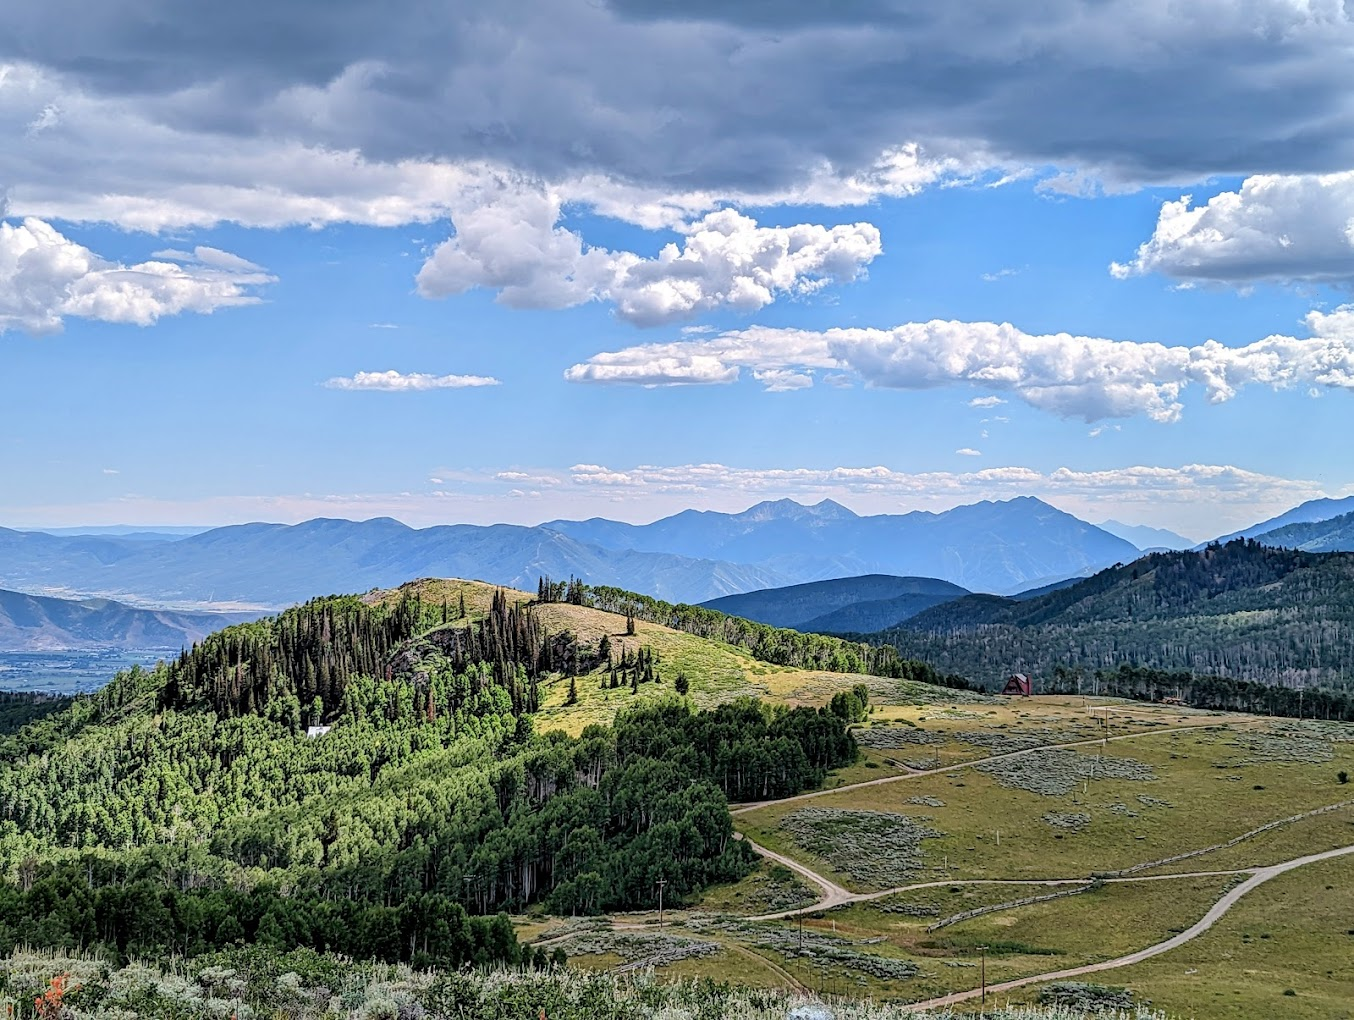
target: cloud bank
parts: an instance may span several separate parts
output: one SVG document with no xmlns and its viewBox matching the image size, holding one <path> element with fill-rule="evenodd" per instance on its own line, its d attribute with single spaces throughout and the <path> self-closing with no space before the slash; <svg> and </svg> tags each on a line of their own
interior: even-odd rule
<svg viewBox="0 0 1354 1020">
<path fill-rule="evenodd" d="M 474 388 L 501 385 L 500 380 L 492 377 L 473 375 L 446 375 L 440 376 L 424 373 L 402 373 L 393 370 L 383 371 L 360 371 L 349 377 L 336 377 L 326 380 L 323 385 L 330 389 L 353 391 L 414 392 L 441 389 Z"/>
</svg>

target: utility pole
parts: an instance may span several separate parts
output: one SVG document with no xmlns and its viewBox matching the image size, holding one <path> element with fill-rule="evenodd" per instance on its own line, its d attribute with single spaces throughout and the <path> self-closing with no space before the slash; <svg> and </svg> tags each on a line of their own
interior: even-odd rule
<svg viewBox="0 0 1354 1020">
<path fill-rule="evenodd" d="M 659 921 L 660 933 L 663 929 L 664 890 L 667 882 L 665 878 L 660 878 L 657 882 L 659 894 Z"/>
<path fill-rule="evenodd" d="M 989 947 L 985 944 L 977 947 L 981 952 L 980 975 L 981 999 L 981 1010 L 985 1015 L 986 991 L 985 962 L 986 951 Z"/>
</svg>

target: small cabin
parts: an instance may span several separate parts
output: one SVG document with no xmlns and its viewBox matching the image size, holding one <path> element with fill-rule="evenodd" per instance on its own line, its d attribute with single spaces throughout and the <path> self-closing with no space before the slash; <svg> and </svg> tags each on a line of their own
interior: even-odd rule
<svg viewBox="0 0 1354 1020">
<path fill-rule="evenodd" d="M 317 738 L 323 736 L 329 732 L 331 728 L 330 726 L 311 726 L 307 728 L 306 736 L 311 739 Z"/>
<path fill-rule="evenodd" d="M 1017 673 L 1010 676 L 1000 693 L 1004 695 L 1021 696 L 1027 697 L 1031 695 L 1031 682 L 1028 675 Z"/>
</svg>

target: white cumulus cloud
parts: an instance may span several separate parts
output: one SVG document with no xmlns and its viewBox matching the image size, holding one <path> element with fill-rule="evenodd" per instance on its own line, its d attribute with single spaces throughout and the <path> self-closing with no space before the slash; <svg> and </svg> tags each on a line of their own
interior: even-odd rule
<svg viewBox="0 0 1354 1020">
<path fill-rule="evenodd" d="M 1131 262 L 1111 264 L 1111 272 L 1118 278 L 1156 272 L 1189 283 L 1223 283 L 1243 285 L 1260 281 L 1342 283 L 1354 282 L 1354 171 L 1321 175 L 1258 175 L 1247 178 L 1238 190 L 1224 192 L 1197 206 L 1189 195 L 1163 204 L 1153 236 L 1140 246 Z"/>
<path fill-rule="evenodd" d="M 453 214 L 455 235 L 437 247 L 418 274 L 418 288 L 425 297 L 443 297 L 481 287 L 497 290 L 499 301 L 513 307 L 564 308 L 595 300 L 612 302 L 619 317 L 642 326 L 656 325 L 723 308 L 746 312 L 759 310 L 782 296 L 810 294 L 831 282 L 854 280 L 882 250 L 879 231 L 868 222 L 833 227 L 808 224 L 786 227 L 764 227 L 733 209 L 718 210 L 682 227 L 683 242 L 666 244 L 654 259 L 587 245 L 580 234 L 561 226 L 561 196 L 525 188 L 505 188 L 492 200 L 479 202 Z"/>
<path fill-rule="evenodd" d="M 337 377 L 329 379 L 323 384 L 326 388 L 353 391 L 413 392 L 440 389 L 471 388 L 500 385 L 500 381 L 492 377 L 472 375 L 436 375 L 425 373 L 406 373 L 391 370 L 387 371 L 360 371 L 349 377 Z"/>
<path fill-rule="evenodd" d="M 1088 421 L 1144 415 L 1161 422 L 1178 421 L 1183 409 L 1182 396 L 1188 387 L 1197 385 L 1212 404 L 1228 401 L 1245 385 L 1354 389 L 1354 305 L 1328 313 L 1312 312 L 1306 321 L 1312 337 L 1276 335 L 1236 348 L 1212 340 L 1190 347 L 1061 334 L 1031 335 L 1008 323 L 937 321 L 905 324 L 891 329 L 843 328 L 818 331 L 756 327 L 707 338 L 641 345 L 599 354 L 565 371 L 569 382 L 638 383 L 649 386 L 736 381 L 745 368 L 770 389 L 782 389 L 793 374 L 797 387 L 812 384 L 814 370 L 848 373 L 874 387 L 924 389 L 967 384 L 1000 391 L 1040 409 Z M 972 407 L 992 407 L 1004 401 L 990 394 L 970 401 Z"/>
<path fill-rule="evenodd" d="M 151 260 L 128 266 L 102 258 L 40 219 L 30 217 L 17 224 L 0 221 L 0 333 L 15 329 L 37 334 L 57 332 L 68 317 L 147 326 L 162 317 L 187 312 L 210 313 L 218 309 L 258 302 L 257 289 L 275 279 L 259 266 L 219 249 L 200 247 L 194 252 L 163 252 Z"/>
</svg>

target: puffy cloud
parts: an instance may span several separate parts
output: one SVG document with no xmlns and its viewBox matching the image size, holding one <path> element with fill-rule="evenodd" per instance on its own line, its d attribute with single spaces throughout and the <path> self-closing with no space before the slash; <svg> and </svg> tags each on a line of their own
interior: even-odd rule
<svg viewBox="0 0 1354 1020">
<path fill-rule="evenodd" d="M 500 385 L 500 380 L 491 377 L 471 375 L 446 375 L 440 376 L 424 373 L 402 373 L 392 370 L 378 372 L 360 371 L 349 377 L 330 378 L 323 384 L 326 388 L 353 391 L 359 390 L 393 392 L 410 392 L 440 389 L 471 388 Z"/>
<path fill-rule="evenodd" d="M 1247 178 L 1238 190 L 1220 193 L 1202 205 L 1193 205 L 1191 195 L 1163 204 L 1152 237 L 1140 246 L 1133 261 L 1111 264 L 1111 272 L 1118 277 L 1156 272 L 1187 282 L 1247 284 L 1261 280 L 1354 283 L 1354 171 L 1324 175 L 1260 175 Z"/>
<path fill-rule="evenodd" d="M 147 326 L 164 316 L 186 312 L 211 313 L 217 309 L 257 302 L 256 288 L 275 280 L 264 269 L 233 254 L 200 246 L 194 253 L 163 251 L 155 260 L 129 265 L 108 261 L 68 238 L 47 223 L 31 217 L 18 224 L 0 221 L 0 332 L 17 329 L 36 334 L 57 332 L 68 317 Z"/>
<path fill-rule="evenodd" d="M 757 371 L 790 371 L 806 374 L 809 369 L 835 369 L 839 364 L 829 352 L 823 335 L 804 331 L 752 327 L 747 330 L 723 334 L 713 338 L 638 345 L 615 352 L 600 353 L 566 371 L 565 378 L 573 382 L 610 383 L 635 383 L 648 386 L 735 382 L 744 367 Z"/>
<path fill-rule="evenodd" d="M 442 297 L 480 287 L 497 289 L 500 302 L 516 307 L 563 308 L 594 300 L 612 301 L 619 316 L 638 325 L 656 325 L 720 308 L 754 312 L 786 294 L 809 294 L 834 280 L 851 281 L 881 252 L 879 231 L 871 225 L 764 227 L 730 208 L 714 212 L 683 228 L 684 244 L 668 243 L 654 259 L 587 246 L 579 234 L 557 225 L 562 211 L 559 196 L 505 188 L 500 197 L 454 215 L 456 234 L 435 250 L 418 274 L 419 291 L 428 297 Z"/>
<path fill-rule="evenodd" d="M 598 355 L 567 370 L 566 379 L 576 382 L 664 384 L 735 381 L 746 367 L 759 380 L 769 383 L 798 372 L 801 386 L 812 382 L 811 370 L 850 372 L 872 386 L 903 389 L 926 389 L 967 383 L 1005 392 L 1037 408 L 1090 421 L 1143 414 L 1162 423 L 1179 420 L 1183 393 L 1191 384 L 1202 387 L 1209 402 L 1224 403 L 1248 383 L 1280 389 L 1309 384 L 1321 388 L 1354 389 L 1354 305 L 1330 313 L 1312 312 L 1307 318 L 1311 338 L 1275 335 L 1242 347 L 1229 347 L 1213 340 L 1191 347 L 1058 334 L 1033 336 L 1009 324 L 943 321 L 904 324 L 889 330 L 858 328 L 812 331 L 756 327 L 705 339 L 641 345 Z M 990 407 L 1004 402 L 995 395 L 971 399 L 971 407 Z"/>
<path fill-rule="evenodd" d="M 962 456 L 975 457 L 982 456 L 981 451 L 968 447 L 956 449 L 955 453 Z"/>
</svg>

